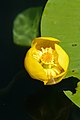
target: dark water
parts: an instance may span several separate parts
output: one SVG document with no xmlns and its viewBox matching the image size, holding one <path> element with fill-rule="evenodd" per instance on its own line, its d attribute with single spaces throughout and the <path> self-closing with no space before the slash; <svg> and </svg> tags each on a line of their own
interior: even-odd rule
<svg viewBox="0 0 80 120">
<path fill-rule="evenodd" d="M 66 86 L 63 86 L 63 83 L 53 86 L 44 86 L 42 82 L 32 80 L 25 70 L 24 67 L 23 63 L 25 54 L 28 48 L 24 47 L 16 46 L 18 45 L 13 44 L 13 35 L 12 37 L 13 22 L 15 18 L 16 15 L 23 10 L 29 7 L 33 6 L 37 6 L 43 4 L 45 4 L 47 0 L 37 0 L 39 1 L 33 0 L 23 0 L 15 1 L 17 0 L 12 1 L 8 0 L 2 0 L 4 1 L 0 1 L 0 120 L 47 120 L 79 120 L 80 115 L 80 111 L 79 108 L 74 105 L 72 105 L 71 101 L 63 94 L 62 90 L 65 89 L 65 90 L 69 89 L 69 85 L 70 85 L 71 88 L 71 82 L 68 86 L 66 83 Z M 74 89 L 76 86 L 77 81 L 76 79 L 75 85 L 74 83 L 74 88 L 72 88 L 72 92 L 75 93 L 75 91 Z"/>
</svg>

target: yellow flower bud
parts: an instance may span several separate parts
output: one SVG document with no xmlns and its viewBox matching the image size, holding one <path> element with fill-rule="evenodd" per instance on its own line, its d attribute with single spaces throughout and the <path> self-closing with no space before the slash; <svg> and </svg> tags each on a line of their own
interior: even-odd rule
<svg viewBox="0 0 80 120">
<path fill-rule="evenodd" d="M 60 41 L 54 38 L 48 37 L 37 37 L 39 38 L 35 38 L 32 42 L 31 48 L 28 51 L 25 57 L 24 64 L 25 68 L 29 74 L 33 79 L 36 79 L 41 81 L 44 82 L 44 85 L 50 85 L 55 84 L 61 81 L 65 76 L 67 72 L 69 62 L 69 58 L 67 54 L 58 44 Z"/>
</svg>

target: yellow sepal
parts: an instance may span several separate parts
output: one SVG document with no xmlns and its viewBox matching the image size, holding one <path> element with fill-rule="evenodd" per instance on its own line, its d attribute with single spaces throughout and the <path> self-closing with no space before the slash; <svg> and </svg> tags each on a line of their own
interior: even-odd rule
<svg viewBox="0 0 80 120">
<path fill-rule="evenodd" d="M 44 71 L 43 67 L 33 58 L 32 53 L 34 51 L 34 47 L 32 48 L 30 48 L 26 55 L 24 62 L 24 64 L 25 68 L 33 79 L 35 79 L 43 81 L 47 81 L 48 79 L 45 72 Z"/>
</svg>

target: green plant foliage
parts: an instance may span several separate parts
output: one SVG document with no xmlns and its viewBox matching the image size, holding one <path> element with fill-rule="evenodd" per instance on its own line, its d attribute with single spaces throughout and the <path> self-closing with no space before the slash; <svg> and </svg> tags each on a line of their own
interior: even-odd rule
<svg viewBox="0 0 80 120">
<path fill-rule="evenodd" d="M 47 4 L 46 5 L 42 16 L 41 25 L 41 36 L 49 36 L 54 37 L 60 40 L 61 40 L 61 42 L 60 44 L 68 54 L 70 58 L 70 62 L 69 66 L 68 73 L 66 76 L 66 78 L 70 77 L 72 76 L 77 78 L 80 79 L 80 1 L 78 0 L 69 0 L 71 1 L 65 0 L 48 0 Z M 65 94 L 76 104 L 80 107 L 80 97 L 79 92 L 80 87 L 77 87 L 77 93 L 72 95 L 70 91 L 68 92 L 65 91 Z M 78 97 L 77 98 L 77 99 L 74 98 Z"/>
<path fill-rule="evenodd" d="M 41 27 L 41 32 L 42 36 L 50 36 L 60 39 L 61 41 L 60 45 L 64 48 L 69 55 L 70 59 L 69 71 L 67 77 L 69 77 L 73 76 L 79 78 L 80 78 L 80 53 L 79 55 L 80 47 L 80 30 L 79 32 L 80 28 L 80 1 L 78 0 L 69 0 L 71 1 L 63 0 L 55 0 L 57 1 L 52 0 L 48 0 L 48 1 L 44 10 L 42 18 Z"/>
<path fill-rule="evenodd" d="M 69 97 L 72 102 L 74 102 L 80 109 L 80 82 L 78 82 L 78 85 L 76 89 L 76 93 L 74 94 L 70 91 L 64 91 L 64 92 L 68 97 L 68 99 Z"/>
<path fill-rule="evenodd" d="M 18 15 L 15 19 L 14 21 L 13 34 L 13 39 L 15 44 L 26 46 L 30 46 L 31 44 L 32 39 L 33 39 L 39 35 L 39 24 L 42 12 L 42 6 L 38 6 L 40 7 L 32 7 L 27 9 L 21 13 L 19 14 Z"/>
</svg>

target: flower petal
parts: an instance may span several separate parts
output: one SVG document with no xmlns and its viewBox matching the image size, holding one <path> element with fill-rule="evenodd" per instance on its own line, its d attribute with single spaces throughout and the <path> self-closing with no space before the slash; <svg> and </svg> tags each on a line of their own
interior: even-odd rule
<svg viewBox="0 0 80 120">
<path fill-rule="evenodd" d="M 63 73 L 55 78 L 52 78 L 51 80 L 46 83 L 46 85 L 51 85 L 59 83 L 65 76 L 66 74 L 66 72 Z"/>
<path fill-rule="evenodd" d="M 58 61 L 61 67 L 66 71 L 67 71 L 69 62 L 69 58 L 67 54 L 59 45 L 55 44 L 55 49 L 58 54 Z"/>
<path fill-rule="evenodd" d="M 58 62 L 60 66 L 64 69 L 64 72 L 63 72 L 55 77 L 53 78 L 55 79 L 51 79 L 46 85 L 50 85 L 59 83 L 65 76 L 67 72 L 69 62 L 69 58 L 67 54 L 59 45 L 55 44 L 55 49 L 58 54 Z"/>
<path fill-rule="evenodd" d="M 36 43 L 36 48 L 39 49 L 41 49 L 41 47 L 45 48 L 48 47 L 52 47 L 54 50 L 54 45 L 55 43 L 59 43 L 60 41 L 57 39 L 50 37 L 37 37 L 39 38 L 35 38 L 32 42 L 32 46 L 31 44 L 32 48 Z"/>
<path fill-rule="evenodd" d="M 35 38 L 32 42 L 32 46 L 33 45 L 37 42 L 41 42 L 41 41 L 45 42 L 49 41 L 50 43 L 50 41 L 54 43 L 59 43 L 61 41 L 55 38 L 49 37 L 37 37 L 39 38 Z"/>
<path fill-rule="evenodd" d="M 25 68 L 33 79 L 35 79 L 43 81 L 48 81 L 48 79 L 45 72 L 43 68 L 37 61 L 37 60 L 34 59 L 32 55 L 32 51 L 33 52 L 35 48 L 33 47 L 31 48 L 30 48 L 26 55 L 24 62 L 24 64 Z"/>
</svg>

